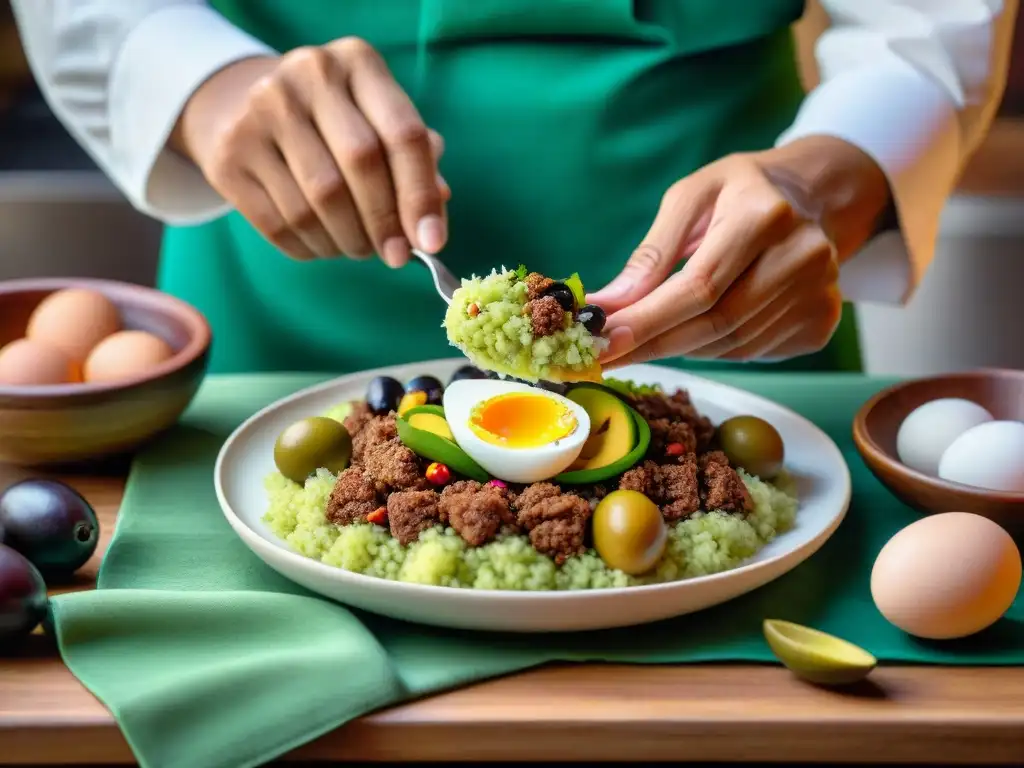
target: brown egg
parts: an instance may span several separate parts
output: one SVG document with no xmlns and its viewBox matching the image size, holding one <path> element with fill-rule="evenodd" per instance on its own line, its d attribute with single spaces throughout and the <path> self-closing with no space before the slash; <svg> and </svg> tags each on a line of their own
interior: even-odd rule
<svg viewBox="0 0 1024 768">
<path fill-rule="evenodd" d="M 47 344 L 61 350 L 74 361 L 81 364 L 97 344 L 106 337 L 120 330 L 121 322 L 119 312 L 112 302 L 100 293 L 88 289 L 72 288 L 58 291 L 50 295 L 37 306 L 30 318 L 26 335 L 30 339 Z"/>
<path fill-rule="evenodd" d="M 19 339 L 8 344 L 0 350 L 0 385 L 19 386 L 35 386 L 61 384 L 79 381 L 78 366 L 61 351 L 48 345 L 27 339 Z"/>
<path fill-rule="evenodd" d="M 173 350 L 163 339 L 144 331 L 130 330 L 118 332 L 102 340 L 92 351 L 86 360 L 84 368 L 84 377 L 86 382 L 110 382 L 133 377 L 144 373 L 173 356 Z"/>
<path fill-rule="evenodd" d="M 896 533 L 879 552 L 871 572 L 870 587 L 875 604 L 885 618 L 908 634 L 935 640 L 959 638 L 979 632 L 997 621 L 1010 608 L 1021 584 L 1022 574 L 1021 555 L 1010 535 L 993 521 L 978 515 L 960 512 L 950 512 L 921 518 Z"/>
</svg>

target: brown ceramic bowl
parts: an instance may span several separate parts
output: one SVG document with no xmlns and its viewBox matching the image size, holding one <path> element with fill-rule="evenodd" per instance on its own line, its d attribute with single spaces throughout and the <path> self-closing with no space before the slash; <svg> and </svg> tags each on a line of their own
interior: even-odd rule
<svg viewBox="0 0 1024 768">
<path fill-rule="evenodd" d="M 202 314 L 182 301 L 153 289 L 126 283 L 99 280 L 54 278 L 0 281 L 0 346 L 23 336 L 31 313 L 44 297 L 57 290 L 70 287 L 86 287 L 103 293 L 119 308 L 125 328 L 149 331 L 167 341 L 175 352 L 173 357 L 136 378 L 118 382 L 27 387 L 0 386 L 0 462 L 25 466 L 74 464 L 132 451 L 176 423 L 193 398 L 205 374 L 211 341 L 211 329 Z"/>
<path fill-rule="evenodd" d="M 853 437 L 859 452 L 873 474 L 895 495 L 912 508 L 927 514 L 954 511 L 972 512 L 989 518 L 1006 527 L 1018 528 L 1024 524 L 1024 494 L 992 491 L 945 481 L 910 469 L 898 460 L 896 450 L 897 432 L 904 418 L 920 405 L 939 398 L 953 397 L 971 400 L 986 408 L 997 420 L 1024 420 L 1024 371 L 992 369 L 942 375 L 903 382 L 878 393 L 861 407 L 854 420 Z"/>
</svg>

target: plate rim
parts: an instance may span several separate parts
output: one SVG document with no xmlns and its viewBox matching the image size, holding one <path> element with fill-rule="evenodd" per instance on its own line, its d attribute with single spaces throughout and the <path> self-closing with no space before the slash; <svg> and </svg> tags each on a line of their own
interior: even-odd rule
<svg viewBox="0 0 1024 768">
<path fill-rule="evenodd" d="M 791 567 L 758 586 L 769 583 L 808 559 L 832 537 L 847 515 L 852 499 L 852 481 L 849 467 L 838 445 L 819 427 L 805 417 L 789 408 L 751 391 L 713 380 L 685 370 L 650 364 L 632 365 L 631 369 L 666 371 L 690 379 L 702 379 L 717 387 L 741 394 L 759 403 L 782 411 L 819 434 L 843 468 L 841 509 L 827 526 L 811 540 L 802 545 L 762 560 L 749 562 L 721 572 L 654 584 L 593 589 L 532 591 L 524 590 L 480 590 L 394 581 L 346 570 L 305 556 L 288 547 L 285 542 L 268 541 L 242 519 L 228 501 L 223 480 L 226 459 L 244 434 L 270 413 L 297 401 L 367 375 L 383 375 L 414 365 L 428 367 L 452 364 L 462 358 L 438 358 L 375 368 L 336 376 L 306 387 L 268 404 L 251 415 L 235 428 L 221 446 L 214 467 L 214 487 L 221 511 L 230 525 L 250 549 L 263 549 L 299 567 L 309 568 L 347 586 L 372 588 L 388 594 L 400 593 L 407 596 L 421 594 L 426 598 L 443 596 L 472 603 L 484 596 L 488 601 L 555 601 L 570 598 L 583 601 L 597 601 L 634 594 L 654 595 L 679 589 L 681 584 L 691 588 L 738 578 L 742 575 L 769 569 L 781 561 L 802 555 Z"/>
</svg>

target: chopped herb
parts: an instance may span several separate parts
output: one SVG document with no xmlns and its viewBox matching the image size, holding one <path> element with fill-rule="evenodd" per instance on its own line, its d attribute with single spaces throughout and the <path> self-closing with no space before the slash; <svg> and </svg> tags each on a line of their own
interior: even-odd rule
<svg viewBox="0 0 1024 768">
<path fill-rule="evenodd" d="M 524 264 L 520 264 L 515 271 L 516 276 L 520 281 L 525 280 L 529 273 L 528 269 Z"/>
</svg>

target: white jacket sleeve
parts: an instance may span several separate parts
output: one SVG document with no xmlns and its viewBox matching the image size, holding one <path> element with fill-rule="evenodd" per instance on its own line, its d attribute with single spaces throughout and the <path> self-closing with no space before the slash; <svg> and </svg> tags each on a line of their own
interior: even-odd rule
<svg viewBox="0 0 1024 768">
<path fill-rule="evenodd" d="M 242 59 L 275 52 L 237 28 L 201 0 L 12 0 L 12 7 L 30 65 L 45 98 L 56 116 L 137 209 L 168 223 L 195 223 L 221 215 L 229 208 L 223 199 L 210 187 L 194 165 L 167 148 L 167 140 L 186 101 L 203 82 L 225 66 Z"/>
<path fill-rule="evenodd" d="M 900 230 L 880 233 L 842 267 L 841 286 L 848 300 L 899 304 L 908 301 L 934 255 L 941 213 L 966 163 L 987 132 L 1004 90 L 1019 0 L 821 0 L 833 23 L 818 40 L 816 52 L 821 82 L 807 97 L 793 125 L 777 140 L 779 145 L 810 135 L 830 135 L 850 142 L 872 156 L 889 178 Z"/>
</svg>

